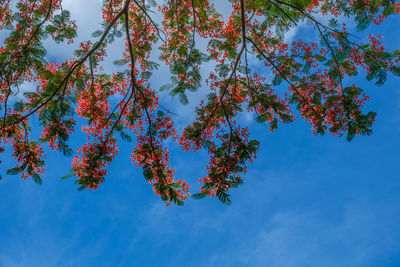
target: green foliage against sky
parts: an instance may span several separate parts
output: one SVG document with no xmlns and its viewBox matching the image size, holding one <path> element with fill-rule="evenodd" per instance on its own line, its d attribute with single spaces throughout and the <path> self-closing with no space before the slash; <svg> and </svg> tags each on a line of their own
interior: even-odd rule
<svg viewBox="0 0 400 267">
<path fill-rule="evenodd" d="M 175 177 L 175 169 L 170 166 L 166 140 L 176 141 L 184 151 L 206 149 L 211 157 L 206 167 L 208 175 L 200 179 L 201 191 L 194 197 L 216 196 L 226 204 L 230 203 L 228 191 L 242 183 L 242 175 L 256 156 L 260 142 L 250 139 L 250 128 L 237 118 L 243 112 L 256 113 L 257 122 L 264 124 L 273 132 L 279 125 L 294 121 L 297 114 L 310 123 L 315 134 L 346 135 L 349 141 L 359 134 L 370 135 L 376 114 L 363 108 L 369 98 L 357 84 L 353 84 L 354 77 L 361 73 L 366 73 L 366 79 L 383 86 L 389 72 L 399 76 L 400 51 L 385 51 L 380 36 L 370 35 L 366 43 L 359 41 L 343 21 L 354 23 L 359 31 L 367 31 L 370 24 L 381 25 L 388 16 L 400 14 L 400 4 L 396 1 L 380 0 L 315 0 L 311 1 L 289 0 L 232 0 L 232 13 L 225 20 L 220 11 L 208 0 L 169 0 L 160 5 L 156 1 L 134 0 L 103 0 L 102 27 L 93 33 L 92 39 L 81 43 L 74 56 L 62 62 L 54 62 L 48 58 L 43 41 L 48 38 L 67 46 L 72 44 L 77 35 L 77 28 L 69 12 L 62 8 L 62 0 L 36 0 L 20 1 L 0 0 L 0 32 L 6 38 L 0 49 L 1 152 L 11 150 L 19 163 L 6 174 L 19 174 L 26 179 L 30 177 L 40 184 L 45 162 L 43 144 L 73 157 L 70 177 L 75 176 L 80 189 L 97 189 L 107 174 L 106 168 L 118 152 L 117 142 L 131 141 L 135 143 L 131 156 L 133 164 L 143 169 L 143 175 L 164 202 L 180 204 L 190 196 L 188 183 Z M 190 93 L 204 86 L 210 91 L 196 110 L 196 118 L 179 133 L 174 126 L 174 113 L 159 104 L 160 93 L 167 91 L 184 105 L 190 103 Z M 115 61 L 122 71 L 110 73 L 104 71 L 101 63 L 107 55 L 106 50 L 116 40 L 123 40 L 124 45 Z M 319 38 L 315 41 L 299 40 L 288 42 L 285 35 L 303 23 Z M 160 64 L 165 64 L 170 68 L 171 78 L 160 88 L 154 88 L 149 80 L 158 73 Z M 78 124 L 87 136 L 87 142 L 75 151 L 69 141 Z M 18 98 L 13 97 L 24 83 L 35 82 L 38 87 Z M 249 63 L 249 57 L 257 58 L 272 79 L 268 79 Z M 213 62 L 215 67 L 207 77 L 201 77 L 201 69 L 205 62 Z M 160 61 L 155 62 L 150 59 L 157 48 L 161 54 Z M 154 19 L 154 10 L 161 12 L 162 22 Z M 200 40 L 207 43 L 207 48 L 202 50 L 198 45 Z M 33 134 L 36 130 L 42 133 L 37 139 Z M 277 92 L 283 86 L 285 92 Z"/>
</svg>

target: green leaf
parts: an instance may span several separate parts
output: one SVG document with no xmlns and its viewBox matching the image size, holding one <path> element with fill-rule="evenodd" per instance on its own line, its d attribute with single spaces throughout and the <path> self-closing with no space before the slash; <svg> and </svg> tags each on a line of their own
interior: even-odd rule
<svg viewBox="0 0 400 267">
<path fill-rule="evenodd" d="M 230 195 L 222 191 L 221 191 L 217 193 L 217 196 L 220 201 L 224 204 L 227 205 L 231 205 L 232 201 L 231 203 Z"/>
<path fill-rule="evenodd" d="M 161 86 L 159 90 L 161 91 L 161 92 L 170 90 L 173 86 L 172 84 L 166 84 L 162 86 Z"/>
<path fill-rule="evenodd" d="M 122 139 L 126 142 L 131 142 L 133 140 L 132 136 L 131 136 L 126 133 L 122 131 L 120 131 L 120 135 Z"/>
<path fill-rule="evenodd" d="M 282 83 L 283 79 L 283 77 L 279 74 L 275 76 L 272 82 L 273 85 L 276 86 Z"/>
<path fill-rule="evenodd" d="M 187 96 L 184 92 L 180 92 L 182 93 L 179 93 L 179 101 L 182 103 L 180 104 L 186 105 L 190 102 L 189 101 Z"/>
<path fill-rule="evenodd" d="M 22 171 L 21 167 L 16 167 L 8 170 L 7 171 L 6 173 L 9 175 L 16 175 Z"/>
<path fill-rule="evenodd" d="M 96 38 L 101 36 L 103 33 L 101 30 L 98 30 L 92 33 L 92 37 Z"/>
<path fill-rule="evenodd" d="M 205 192 L 201 192 L 203 193 L 197 193 L 192 195 L 192 198 L 197 199 L 197 200 L 205 198 L 207 195 L 207 193 Z"/>
<path fill-rule="evenodd" d="M 399 76 L 400 76 L 400 66 L 392 66 L 392 69 L 391 70 L 394 75 Z"/>
<path fill-rule="evenodd" d="M 43 182 L 41 178 L 37 173 L 33 173 L 32 177 L 35 183 L 40 184 L 44 183 Z"/>
<path fill-rule="evenodd" d="M 73 173 L 71 174 L 69 174 L 61 177 L 61 179 L 67 179 L 74 176 L 76 174 Z"/>
</svg>

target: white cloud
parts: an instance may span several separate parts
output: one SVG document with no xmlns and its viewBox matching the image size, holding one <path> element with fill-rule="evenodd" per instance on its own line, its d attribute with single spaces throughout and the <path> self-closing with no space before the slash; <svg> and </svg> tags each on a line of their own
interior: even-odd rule
<svg viewBox="0 0 400 267">
<path fill-rule="evenodd" d="M 256 236 L 246 236 L 241 242 L 242 246 L 237 248 L 235 253 L 216 255 L 211 259 L 211 265 L 230 266 L 242 264 L 244 266 L 277 266 L 281 267 L 290 266 L 355 266 L 374 266 L 373 261 L 385 259 L 400 249 L 397 241 L 400 236 L 397 225 L 400 221 L 399 211 L 395 206 L 390 207 L 378 205 L 368 199 L 362 199 L 347 203 L 343 211 L 343 218 L 339 221 L 330 221 L 321 215 L 321 211 L 316 209 L 292 211 L 285 211 L 277 212 L 270 220 L 265 222 L 264 226 Z"/>
</svg>

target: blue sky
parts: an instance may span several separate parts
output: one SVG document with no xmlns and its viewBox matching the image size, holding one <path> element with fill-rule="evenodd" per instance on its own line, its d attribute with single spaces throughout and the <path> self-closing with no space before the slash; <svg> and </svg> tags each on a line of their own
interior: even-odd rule
<svg viewBox="0 0 400 267">
<path fill-rule="evenodd" d="M 309 125 L 300 119 L 271 133 L 264 127 L 251 122 L 253 137 L 261 141 L 261 149 L 254 164 L 250 165 L 242 186 L 232 190 L 232 206 L 225 206 L 215 199 L 188 200 L 183 207 L 165 207 L 142 177 L 142 172 L 131 164 L 129 156 L 134 144 L 121 144 L 120 153 L 110 168 L 106 182 L 96 191 L 78 191 L 72 180 L 60 180 L 70 170 L 70 160 L 55 152 L 47 153 L 47 172 L 43 176 L 44 184 L 40 186 L 30 181 L 26 182 L 15 176 L 3 175 L 14 161 L 1 154 L 3 178 L 0 183 L 0 267 L 21 266 L 217 266 L 400 266 L 400 154 L 400 97 L 399 78 L 391 76 L 383 87 L 377 87 L 361 78 L 359 82 L 371 98 L 366 108 L 378 113 L 373 135 L 368 137 L 357 136 L 350 144 L 343 138 L 328 136 L 313 136 Z M 206 153 L 187 153 L 172 151 L 172 165 L 176 167 L 178 177 L 188 180 L 193 186 L 192 193 L 198 192 L 197 179 L 205 175 Z M 399 16 L 387 20 L 384 27 L 374 27 L 370 30 L 385 36 L 384 43 L 388 49 L 400 48 Z M 69 5 L 76 4 L 75 13 L 83 12 L 83 4 L 68 0 Z M 301 28 L 293 38 L 304 34 Z M 182 114 L 186 107 L 176 107 Z M 360 32 L 359 37 L 364 38 L 365 34 Z"/>
</svg>

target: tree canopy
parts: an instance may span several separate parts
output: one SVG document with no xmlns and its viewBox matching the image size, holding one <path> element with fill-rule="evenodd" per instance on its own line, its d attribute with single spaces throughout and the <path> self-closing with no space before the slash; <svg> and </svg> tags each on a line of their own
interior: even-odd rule
<svg viewBox="0 0 400 267">
<path fill-rule="evenodd" d="M 371 34 L 364 43 L 346 28 L 364 31 L 372 24 L 381 25 L 388 16 L 400 13 L 400 2 L 388 0 L 226 0 L 232 12 L 226 20 L 210 0 L 166 0 L 162 3 L 152 0 L 104 0 L 102 7 L 102 28 L 92 33 L 92 39 L 82 43 L 70 58 L 60 63 L 48 58 L 43 40 L 50 37 L 57 43 L 72 44 L 77 35 L 77 28 L 69 11 L 62 8 L 62 0 L 0 0 L 0 33 L 4 41 L 0 48 L 0 136 L 1 140 L 0 153 L 10 149 L 19 163 L 6 174 L 19 174 L 25 179 L 30 178 L 39 183 L 45 167 L 44 146 L 57 150 L 68 156 L 73 156 L 71 174 L 65 177 L 75 176 L 79 189 L 97 189 L 103 182 L 107 173 L 106 169 L 118 152 L 117 142 L 133 141 L 131 158 L 134 165 L 143 168 L 143 176 L 165 203 L 182 204 L 190 195 L 188 183 L 175 178 L 175 171 L 169 162 L 169 152 L 166 146 L 166 141 L 176 141 L 184 151 L 208 150 L 210 160 L 206 167 L 208 175 L 200 179 L 201 189 L 194 197 L 216 196 L 226 204 L 230 203 L 228 190 L 241 184 L 248 165 L 255 159 L 260 142 L 250 139 L 249 127 L 237 117 L 242 112 L 255 113 L 257 122 L 266 124 L 272 132 L 281 124 L 293 122 L 297 114 L 310 123 L 314 134 L 346 135 L 349 141 L 359 134 L 370 135 L 376 114 L 363 108 L 369 98 L 351 77 L 362 75 L 379 85 L 383 85 L 389 72 L 400 75 L 400 51 L 385 51 L 380 36 Z M 167 92 L 186 105 L 190 100 L 191 92 L 204 87 L 208 94 L 196 108 L 196 118 L 179 133 L 174 126 L 175 114 L 159 103 L 160 94 Z M 107 55 L 107 47 L 117 40 L 123 40 L 125 45 L 115 63 L 124 70 L 107 74 L 101 63 Z M 157 72 L 161 63 L 170 68 L 171 77 L 160 89 L 152 86 L 151 75 Z M 302 40 L 289 41 L 284 37 L 301 24 L 316 37 L 314 41 Z M 87 136 L 86 142 L 76 152 L 68 142 L 78 125 Z M 214 68 L 205 79 L 200 76 L 200 71 L 205 62 L 212 62 Z M 36 86 L 31 90 L 19 95 L 20 86 L 28 82 Z M 248 61 L 250 57 L 262 64 L 262 72 Z M 161 53 L 159 62 L 150 57 L 155 53 Z M 205 49 L 200 49 L 199 41 L 207 44 Z M 33 133 L 38 131 L 41 137 L 35 138 Z"/>
</svg>

